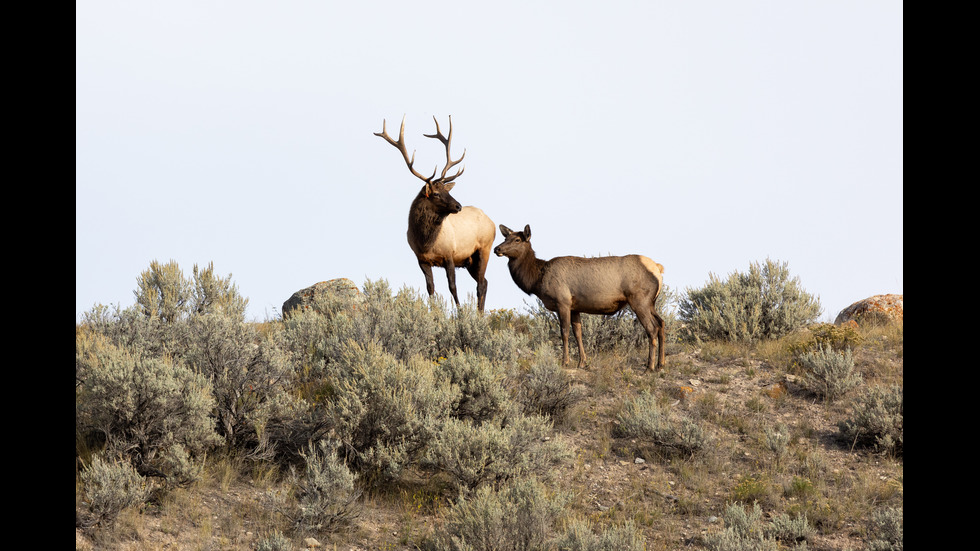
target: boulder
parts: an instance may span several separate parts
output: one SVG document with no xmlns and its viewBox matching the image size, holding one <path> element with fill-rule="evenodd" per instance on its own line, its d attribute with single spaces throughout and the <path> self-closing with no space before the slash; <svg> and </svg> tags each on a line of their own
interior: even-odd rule
<svg viewBox="0 0 980 551">
<path fill-rule="evenodd" d="M 294 311 L 298 309 L 303 311 L 316 308 L 317 301 L 329 295 L 333 295 L 356 302 L 362 300 L 362 294 L 354 282 L 346 278 L 337 278 L 320 282 L 296 292 L 282 304 L 281 314 L 284 319 Z"/>
<path fill-rule="evenodd" d="M 840 312 L 834 322 L 837 326 L 853 320 L 858 323 L 879 323 L 902 322 L 904 317 L 903 310 L 903 294 L 885 294 L 874 296 L 855 302 Z"/>
</svg>

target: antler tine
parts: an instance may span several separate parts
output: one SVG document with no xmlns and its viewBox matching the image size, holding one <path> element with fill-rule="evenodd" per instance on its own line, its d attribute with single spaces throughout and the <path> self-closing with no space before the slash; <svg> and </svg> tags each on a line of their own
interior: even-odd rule
<svg viewBox="0 0 980 551">
<path fill-rule="evenodd" d="M 427 178 L 414 169 L 415 152 L 414 149 L 410 157 L 408 154 L 406 145 L 404 139 L 405 116 L 403 116 L 399 133 L 399 137 L 397 141 L 391 138 L 386 131 L 386 120 L 383 118 L 383 128 L 382 133 L 374 133 L 374 135 L 381 137 L 400 151 L 408 167 L 412 174 L 426 182 L 429 183 L 434 179 L 437 168 L 431 176 Z"/>
<path fill-rule="evenodd" d="M 460 176 L 465 169 L 465 166 L 458 170 L 456 174 L 447 178 L 446 175 L 450 168 L 460 163 L 465 156 L 465 151 L 458 160 L 452 161 L 450 153 L 452 134 L 452 124 L 451 115 L 449 116 L 450 126 L 448 136 L 443 136 L 440 129 L 438 121 L 434 115 L 433 117 L 436 127 L 436 134 L 422 134 L 426 137 L 435 138 L 444 144 L 446 151 L 447 164 L 442 172 L 439 180 L 445 183 L 451 182 Z"/>
</svg>

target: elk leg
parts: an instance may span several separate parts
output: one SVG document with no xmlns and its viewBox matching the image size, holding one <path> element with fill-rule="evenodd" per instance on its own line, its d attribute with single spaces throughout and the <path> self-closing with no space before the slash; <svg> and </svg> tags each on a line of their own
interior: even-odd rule
<svg viewBox="0 0 980 551">
<path fill-rule="evenodd" d="M 467 269 L 477 284 L 478 309 L 481 314 L 484 312 L 485 300 L 488 283 L 485 277 L 485 273 L 489 256 L 478 250 L 470 257 Z"/>
<path fill-rule="evenodd" d="M 663 320 L 655 311 L 652 307 L 648 309 L 644 308 L 638 309 L 631 305 L 638 319 L 648 335 L 649 345 L 649 355 L 647 365 L 648 370 L 654 370 L 655 361 L 654 348 L 656 339 L 659 355 L 659 359 L 655 368 L 662 369 L 665 355 L 664 344 L 664 327 Z"/>
<path fill-rule="evenodd" d="M 419 261 L 419 265 L 425 277 L 426 283 L 426 288 L 427 292 L 430 297 L 434 294 L 435 290 L 432 269 L 431 265 L 428 264 L 421 261 Z"/>
<path fill-rule="evenodd" d="M 460 303 L 458 299 L 455 278 L 455 266 L 453 260 L 450 258 L 445 261 L 444 265 L 447 275 L 448 286 L 451 294 L 458 309 L 460 307 Z"/>
<path fill-rule="evenodd" d="M 581 317 L 579 312 L 576 311 L 571 313 L 571 323 L 573 331 L 575 335 L 578 346 L 580 358 L 579 364 L 579 368 L 582 369 L 586 368 L 587 360 L 582 335 Z"/>
<path fill-rule="evenodd" d="M 657 368 L 658 370 L 663 368 L 665 361 L 665 327 L 663 318 L 654 311 L 653 316 L 656 320 L 658 326 L 657 330 L 658 342 L 658 359 Z M 652 357 L 651 362 L 652 364 Z"/>
<path fill-rule="evenodd" d="M 484 313 L 486 295 L 488 284 L 487 278 L 481 278 L 477 285 L 478 305 L 478 309 L 481 314 Z"/>
<path fill-rule="evenodd" d="M 570 309 L 561 308 L 558 313 L 560 328 L 562 339 L 563 360 L 562 364 L 565 368 L 569 363 L 569 330 L 571 315 Z"/>
</svg>

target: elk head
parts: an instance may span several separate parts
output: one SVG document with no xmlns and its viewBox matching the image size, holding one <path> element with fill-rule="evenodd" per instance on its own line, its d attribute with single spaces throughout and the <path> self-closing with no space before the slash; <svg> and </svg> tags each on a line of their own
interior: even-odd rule
<svg viewBox="0 0 980 551">
<path fill-rule="evenodd" d="M 426 137 L 438 139 L 445 146 L 446 154 L 446 165 L 437 179 L 438 165 L 434 170 L 432 176 L 426 177 L 414 169 L 415 151 L 409 156 L 404 138 L 405 118 L 402 119 L 398 139 L 394 140 L 386 133 L 386 121 L 383 119 L 383 129 L 381 133 L 374 133 L 374 135 L 381 137 L 400 151 L 411 173 L 425 183 L 421 193 L 430 200 L 433 207 L 441 214 L 451 214 L 459 212 L 462 208 L 461 204 L 449 194 L 455 183 L 455 179 L 461 176 L 466 167 L 461 167 L 454 175 L 447 176 L 448 171 L 453 167 L 461 162 L 465 156 L 465 150 L 458 160 L 453 161 L 450 152 L 452 136 L 452 123 L 450 115 L 450 124 L 448 136 L 442 135 L 437 118 L 433 117 L 436 125 L 436 134 L 422 134 Z"/>
<path fill-rule="evenodd" d="M 526 225 L 523 231 L 514 231 L 501 224 L 499 228 L 505 240 L 493 249 L 494 254 L 500 257 L 505 256 L 509 258 L 516 258 L 522 256 L 530 247 L 529 241 L 531 233 L 529 225 Z"/>
</svg>

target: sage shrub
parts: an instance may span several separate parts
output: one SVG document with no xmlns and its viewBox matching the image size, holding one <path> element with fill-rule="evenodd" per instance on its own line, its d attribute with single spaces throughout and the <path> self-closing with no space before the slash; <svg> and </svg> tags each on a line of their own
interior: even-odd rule
<svg viewBox="0 0 980 551">
<path fill-rule="evenodd" d="M 803 372 L 803 382 L 805 387 L 819 396 L 832 401 L 840 398 L 863 381 L 860 373 L 855 367 L 851 351 L 849 347 L 840 353 L 829 346 L 820 345 L 815 351 L 803 353 L 798 359 L 798 363 Z"/>
<path fill-rule="evenodd" d="M 703 450 L 708 442 L 708 438 L 702 427 L 689 418 L 679 413 L 674 413 L 667 407 L 663 406 L 653 394 L 645 391 L 625 401 L 621 411 L 617 416 L 617 424 L 614 430 L 615 436 L 636 438 L 666 450 L 684 453 L 693 453 Z"/>
<path fill-rule="evenodd" d="M 752 263 L 746 273 L 733 272 L 726 280 L 710 273 L 708 284 L 701 288 L 688 290 L 687 295 L 680 303 L 680 316 L 696 339 L 721 339 L 737 342 L 778 338 L 815 321 L 821 312 L 819 300 L 808 293 L 802 288 L 798 278 L 790 276 L 788 265 L 767 259 L 764 263 Z"/>
<path fill-rule="evenodd" d="M 83 503 L 84 509 L 78 519 L 83 526 L 89 527 L 98 526 L 102 527 L 114 524 L 119 514 L 127 508 L 141 505 L 149 498 L 150 492 L 146 481 L 136 471 L 128 461 L 108 461 L 96 455 L 79 475 L 83 486 Z"/>
<path fill-rule="evenodd" d="M 497 550 L 532 551 L 546 549 L 556 520 L 569 499 L 565 496 L 551 494 L 540 482 L 533 478 L 516 479 L 499 490 L 488 486 L 481 487 L 474 495 L 461 497 L 451 505 L 445 516 L 444 523 L 438 527 L 431 539 L 426 542 L 428 551 L 493 551 Z"/>
<path fill-rule="evenodd" d="M 879 452 L 903 455 L 904 437 L 903 415 L 904 405 L 903 385 L 876 385 L 866 389 L 855 399 L 851 409 L 851 416 L 838 424 L 840 436 L 845 443 L 855 446 L 869 447 Z"/>
</svg>

